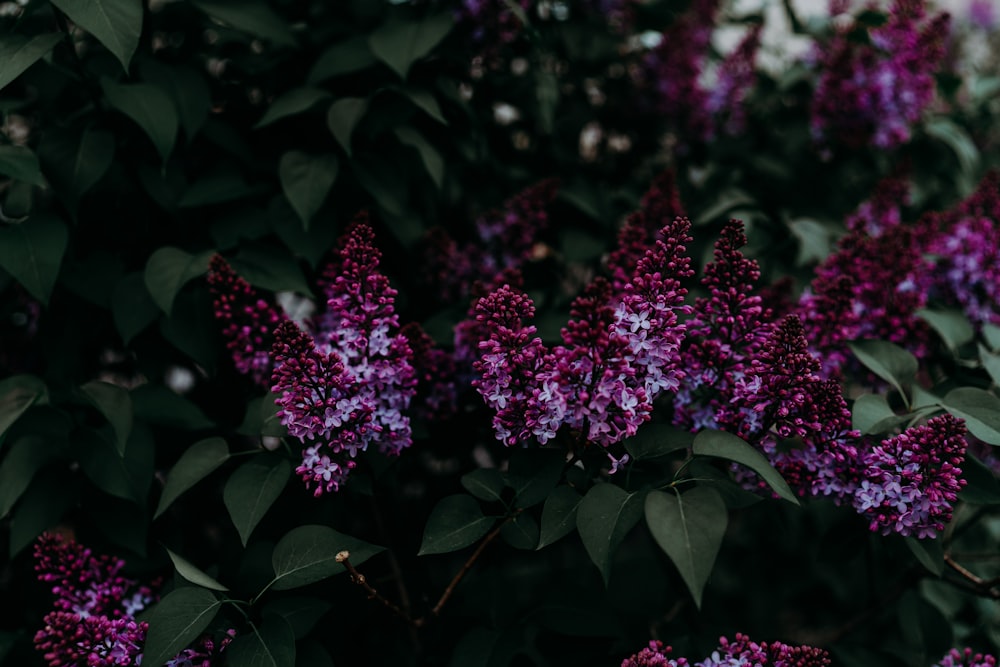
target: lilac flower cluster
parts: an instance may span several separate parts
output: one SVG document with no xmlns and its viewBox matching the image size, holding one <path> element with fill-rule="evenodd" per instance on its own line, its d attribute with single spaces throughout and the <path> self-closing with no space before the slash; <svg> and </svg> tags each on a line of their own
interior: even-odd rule
<svg viewBox="0 0 1000 667">
<path fill-rule="evenodd" d="M 120 574 L 125 565 L 123 560 L 104 555 L 96 555 L 76 542 L 53 533 L 45 533 L 36 540 L 34 553 L 39 580 L 52 585 L 51 592 L 55 595 L 54 610 L 43 618 L 44 627 L 35 634 L 34 643 L 50 667 L 83 667 L 135 666 L 141 664 L 148 623 L 136 621 L 135 616 L 159 599 L 152 588 Z M 231 630 L 222 641 L 217 643 L 210 638 L 203 638 L 196 646 L 184 650 L 166 663 L 167 667 L 210 667 L 236 634 Z"/>
<path fill-rule="evenodd" d="M 513 3 L 528 20 L 553 18 L 564 20 L 570 11 L 577 9 L 599 17 L 610 27 L 617 31 L 625 31 L 632 22 L 636 0 L 582 0 L 564 5 L 560 14 L 553 10 L 551 3 L 534 0 L 516 0 L 509 2 L 502 0 L 462 0 L 456 12 L 456 21 L 476 44 L 488 55 L 494 55 L 504 47 L 518 41 L 525 28 L 519 14 L 510 8 Z"/>
<path fill-rule="evenodd" d="M 374 232 L 363 218 L 355 221 L 343 240 L 334 269 L 323 285 L 327 298 L 327 309 L 316 319 L 314 336 L 290 322 L 283 322 L 274 333 L 272 391 L 277 394 L 278 416 L 291 435 L 307 445 L 297 472 L 316 495 L 338 490 L 355 463 L 357 454 L 372 445 L 385 455 L 397 455 L 411 444 L 411 427 L 406 411 L 415 392 L 417 378 L 411 360 L 413 354 L 405 335 L 400 332 L 398 317 L 394 310 L 395 291 L 378 268 L 381 255 L 373 244 Z"/>
<path fill-rule="evenodd" d="M 827 150 L 835 143 L 851 147 L 873 146 L 884 149 L 896 147 L 909 139 L 912 126 L 933 99 L 935 88 L 934 75 L 945 56 L 945 41 L 949 28 L 949 16 L 942 13 L 926 21 L 925 0 L 895 0 L 883 25 L 868 30 L 868 44 L 851 36 L 852 27 L 839 30 L 827 44 L 817 44 L 818 51 L 812 56 L 819 75 L 811 111 L 811 130 L 815 141 Z M 831 5 L 831 14 L 836 14 L 841 3 Z"/>
<path fill-rule="evenodd" d="M 637 264 L 657 238 L 658 234 L 666 224 L 678 217 L 686 217 L 680 197 L 675 171 L 671 169 L 666 169 L 657 175 L 641 199 L 639 208 L 628 216 L 619 232 L 616 247 L 608 256 L 607 267 L 613 290 L 617 293 L 621 292 L 631 279 Z"/>
<path fill-rule="evenodd" d="M 952 649 L 933 667 L 996 667 L 998 661 L 994 656 L 986 654 L 976 653 L 970 648 L 966 647 L 960 651 L 959 649 Z"/>
<path fill-rule="evenodd" d="M 925 424 L 913 427 L 900 434 L 882 441 L 880 445 L 870 448 L 862 454 L 863 474 L 854 497 L 854 507 L 862 515 L 869 518 L 871 530 L 887 535 L 894 532 L 919 538 L 934 537 L 942 531 L 952 515 L 952 505 L 957 499 L 957 494 L 966 481 L 959 478 L 966 448 L 964 422 L 947 413 L 931 419 Z"/>
<path fill-rule="evenodd" d="M 672 648 L 656 640 L 650 642 L 649 646 L 623 661 L 621 667 L 795 667 L 829 667 L 832 663 L 829 654 L 823 649 L 801 645 L 790 645 L 777 642 L 754 642 L 745 635 L 737 634 L 733 642 L 724 637 L 719 638 L 719 647 L 709 656 L 699 662 L 691 663 L 685 658 L 669 658 Z"/>
<path fill-rule="evenodd" d="M 682 149 L 695 142 L 710 140 L 719 134 L 736 135 L 744 129 L 746 117 L 745 99 L 756 80 L 755 58 L 760 45 L 761 25 L 752 26 L 736 48 L 711 70 L 709 59 L 712 35 L 715 27 L 719 0 L 694 0 L 687 12 L 679 17 L 662 33 L 659 44 L 643 57 L 638 84 L 647 91 L 652 109 L 666 120 L 679 137 Z"/>
<path fill-rule="evenodd" d="M 679 282 L 691 274 L 685 245 L 691 223 L 679 217 L 662 229 L 661 237 L 638 263 L 622 295 L 615 301 L 609 281 L 598 277 L 573 304 L 570 323 L 562 330 L 563 344 L 549 351 L 536 335 L 536 328 L 528 323 L 535 311 L 529 296 L 507 284 L 477 301 L 476 321 L 490 337 L 479 344 L 481 356 L 474 366 L 480 375 L 473 383 L 494 413 L 493 426 L 498 439 L 510 446 L 533 437 L 542 443 L 549 441 L 563 425 L 580 434 L 583 439 L 606 447 L 637 431 L 638 425 L 647 420 L 655 397 L 666 390 L 676 390 L 684 373 L 677 366 L 677 353 L 684 331 L 676 315 L 688 311 L 683 302 L 686 291 Z"/>
<path fill-rule="evenodd" d="M 707 265 L 701 282 L 710 295 L 695 299 L 692 318 L 687 322 L 688 334 L 682 349 L 682 365 L 688 374 L 686 380 L 676 393 L 673 419 L 675 424 L 693 430 L 704 428 L 720 428 L 723 421 L 730 421 L 719 411 L 729 411 L 736 383 L 745 377 L 751 359 L 755 358 L 765 341 L 771 325 L 771 313 L 762 307 L 760 297 L 752 293 L 761 274 L 757 262 L 744 257 L 740 249 L 748 243 L 740 220 L 731 220 L 723 229 L 715 245 L 713 262 Z"/>
<path fill-rule="evenodd" d="M 477 281 L 492 281 L 503 271 L 520 268 L 540 254 L 540 237 L 549 227 L 548 209 L 558 190 L 558 182 L 553 179 L 546 179 L 525 189 L 504 201 L 500 207 L 485 212 L 475 220 L 476 237 L 461 244 L 439 227 L 432 230 L 425 241 L 424 257 L 430 286 L 443 301 L 449 302 L 468 297 L 472 286 Z"/>
<path fill-rule="evenodd" d="M 977 326 L 987 323 L 1000 324 L 1000 171 L 993 170 L 985 176 L 975 191 L 952 211 L 926 217 L 922 222 L 931 229 L 932 238 L 928 243 L 927 251 L 935 260 L 935 269 L 929 290 L 932 297 L 960 307 L 972 323 Z"/>
<path fill-rule="evenodd" d="M 207 281 L 213 297 L 216 318 L 222 326 L 222 333 L 236 368 L 239 372 L 250 376 L 257 385 L 265 385 L 272 372 L 272 364 L 269 352 L 273 339 L 273 330 L 285 319 L 284 314 L 271 303 L 259 296 L 246 280 L 238 276 L 222 256 L 216 255 L 211 258 Z"/>
<path fill-rule="evenodd" d="M 927 277 L 934 267 L 925 256 L 926 234 L 915 226 L 901 224 L 900 202 L 905 200 L 906 184 L 899 179 L 891 178 L 881 182 L 870 200 L 863 203 L 848 219 L 849 231 L 839 242 L 837 249 L 815 269 L 815 279 L 802 296 L 796 310 L 808 325 L 807 334 L 813 352 L 825 360 L 823 373 L 832 377 L 837 375 L 851 357 L 846 347 L 847 342 L 860 339 L 886 340 L 905 347 L 919 358 L 926 356 L 931 335 L 929 326 L 915 314 L 928 305 Z"/>
</svg>

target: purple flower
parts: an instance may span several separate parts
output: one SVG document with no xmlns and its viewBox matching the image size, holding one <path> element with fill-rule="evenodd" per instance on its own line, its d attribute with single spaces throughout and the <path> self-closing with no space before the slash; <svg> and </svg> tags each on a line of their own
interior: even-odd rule
<svg viewBox="0 0 1000 667">
<path fill-rule="evenodd" d="M 687 142 L 696 142 L 708 139 L 713 131 L 711 120 L 706 113 L 708 94 L 699 84 L 705 57 L 709 50 L 717 7 L 717 0 L 694 0 L 689 10 L 675 21 L 662 33 L 660 43 L 646 55 L 641 65 L 641 84 L 649 91 L 651 108 L 670 124 L 673 129 Z"/>
<path fill-rule="evenodd" d="M 910 428 L 898 435 L 889 438 L 862 454 L 862 477 L 854 496 L 854 509 L 870 520 L 870 530 L 887 535 L 893 532 L 922 539 L 936 537 L 951 518 L 953 504 L 965 481 L 959 478 L 966 448 L 964 422 L 948 414 L 930 419 L 924 424 Z"/>
<path fill-rule="evenodd" d="M 50 667 L 93 667 L 130 666 L 140 664 L 142 649 L 148 626 L 147 622 L 139 623 L 130 618 L 111 618 L 104 616 L 82 616 L 73 612 L 54 611 L 43 617 L 44 627 L 35 634 L 34 641 L 37 650 L 41 652 Z"/>
<path fill-rule="evenodd" d="M 303 451 L 303 461 L 296 469 L 308 488 L 315 486 L 315 495 L 338 490 L 356 464 L 353 459 L 357 452 L 364 450 L 378 426 L 372 424 L 373 405 L 367 400 L 370 396 L 334 350 L 324 353 L 318 350 L 313 338 L 291 322 L 283 322 L 276 331 L 273 353 L 275 367 L 272 377 L 272 391 L 279 395 L 277 402 L 281 423 L 287 427 L 290 435 L 304 442 L 315 442 Z"/>
<path fill-rule="evenodd" d="M 956 649 L 952 649 L 933 667 L 994 667 L 998 664 L 994 656 L 986 654 L 976 653 L 970 648 L 967 647 L 961 650 Z"/>
<path fill-rule="evenodd" d="M 215 255 L 211 258 L 207 282 L 213 297 L 216 318 L 222 325 L 222 334 L 238 372 L 251 376 L 256 385 L 265 386 L 270 376 L 272 368 L 270 349 L 273 342 L 273 332 L 277 325 L 286 319 L 283 313 L 270 302 L 260 297 L 247 281 L 236 274 L 226 260 L 219 255 Z"/>
<path fill-rule="evenodd" d="M 474 222 L 476 237 L 463 243 L 453 239 L 441 228 L 436 228 L 429 233 L 424 244 L 425 272 L 432 288 L 446 302 L 470 296 L 472 284 L 479 280 L 496 284 L 499 274 L 512 269 L 519 269 L 539 255 L 541 235 L 549 228 L 548 208 L 558 191 L 558 180 L 546 179 L 527 188 L 504 201 L 501 206 L 483 213 Z"/>
<path fill-rule="evenodd" d="M 856 148 L 868 145 L 884 149 L 895 147 L 909 139 L 911 128 L 935 96 L 934 72 L 939 68 L 945 53 L 945 40 L 949 27 L 949 15 L 941 14 L 925 22 L 924 0 L 896 0 L 884 25 L 869 30 L 867 42 L 851 38 L 851 29 L 839 31 L 829 43 L 821 46 L 814 58 L 819 77 L 811 108 L 811 129 L 815 141 L 826 149 L 835 144 Z"/>
<path fill-rule="evenodd" d="M 771 328 L 771 314 L 762 307 L 760 298 L 753 293 L 760 274 L 757 261 L 745 258 L 740 250 L 747 243 L 742 221 L 732 219 L 723 229 L 715 245 L 714 261 L 707 265 L 701 282 L 709 290 L 709 295 L 695 300 L 692 317 L 687 324 L 687 336 L 681 350 L 682 364 L 687 377 L 675 394 L 674 423 L 689 429 L 720 428 L 719 412 L 728 410 L 736 385 L 746 374 L 750 360 L 758 354 Z"/>
<path fill-rule="evenodd" d="M 713 121 L 713 129 L 727 135 L 734 136 L 742 132 L 746 125 L 746 108 L 744 101 L 756 78 L 755 58 L 761 42 L 762 23 L 751 27 L 738 45 L 719 65 L 714 85 L 710 88 L 705 103 L 705 112 Z"/>
<path fill-rule="evenodd" d="M 549 351 L 535 334 L 536 328 L 529 323 L 535 308 L 527 295 L 507 284 L 477 301 L 476 322 L 485 339 L 480 344 L 480 358 L 474 364 L 481 376 L 473 383 L 495 415 L 492 423 L 498 439 L 510 446 L 532 437 L 545 444 L 565 425 L 580 434 L 585 441 L 607 446 L 635 433 L 639 425 L 648 419 L 654 398 L 663 391 L 677 388 L 682 377 L 677 354 L 684 331 L 676 313 L 686 311 L 680 279 L 690 275 L 689 260 L 685 254 L 690 222 L 679 217 L 661 230 L 660 238 L 638 262 L 633 276 L 621 295 L 614 294 L 608 281 L 598 277 L 572 305 L 571 320 L 562 331 L 563 344 Z M 615 469 L 624 461 L 611 457 Z"/>
<path fill-rule="evenodd" d="M 133 616 L 143 610 L 155 599 L 151 589 L 119 574 L 125 564 L 123 560 L 105 555 L 94 555 L 91 550 L 74 541 L 66 539 L 54 533 L 45 533 L 38 538 L 34 547 L 35 568 L 39 580 L 52 585 L 51 591 L 56 597 L 55 608 L 83 617 L 94 615 L 107 615 L 112 617 Z"/>
<path fill-rule="evenodd" d="M 718 648 L 709 656 L 702 660 L 692 664 L 685 658 L 670 659 L 671 647 L 665 646 L 659 641 L 651 641 L 647 647 L 623 661 L 621 667 L 705 667 L 829 667 L 832 663 L 829 654 L 823 649 L 802 645 L 790 645 L 779 642 L 753 642 L 746 635 L 737 634 L 734 641 L 730 641 L 725 637 L 720 637 Z"/>
<path fill-rule="evenodd" d="M 689 664 L 685 658 L 674 659 L 667 657 L 672 651 L 672 647 L 666 646 L 659 640 L 653 640 L 644 648 L 637 653 L 627 658 L 621 663 L 621 667 L 687 667 Z"/>
<path fill-rule="evenodd" d="M 852 358 L 846 347 L 847 342 L 859 339 L 887 340 L 905 347 L 920 359 L 927 355 L 932 330 L 915 313 L 928 305 L 928 282 L 933 270 L 933 263 L 926 258 L 927 232 L 920 228 L 898 223 L 900 215 L 894 197 L 902 193 L 905 186 L 893 178 L 880 184 L 872 198 L 863 204 L 848 218 L 849 232 L 839 242 L 836 250 L 817 267 L 812 284 L 803 294 L 796 311 L 808 326 L 807 335 L 812 351 L 824 360 L 823 375 L 830 377 L 839 377 L 843 364 Z"/>
<path fill-rule="evenodd" d="M 673 169 L 666 169 L 655 177 L 651 185 L 641 199 L 639 209 L 628 216 L 618 235 L 617 246 L 608 256 L 607 269 L 611 277 L 612 287 L 616 293 L 622 291 L 627 283 L 631 281 L 636 265 L 655 241 L 659 233 L 665 226 L 676 218 L 685 216 L 676 179 L 676 175 Z"/>
</svg>

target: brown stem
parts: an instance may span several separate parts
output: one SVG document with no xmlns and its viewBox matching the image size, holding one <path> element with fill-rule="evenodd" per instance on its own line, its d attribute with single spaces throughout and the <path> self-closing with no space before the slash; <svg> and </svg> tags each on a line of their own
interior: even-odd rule
<svg viewBox="0 0 1000 667">
<path fill-rule="evenodd" d="M 949 553 L 945 553 L 944 558 L 944 562 L 964 580 L 970 584 L 972 591 L 982 596 L 995 600 L 1000 599 L 1000 588 L 997 587 L 1000 583 L 1000 578 L 995 578 L 987 580 L 980 577 L 972 572 L 956 561 Z"/>
<path fill-rule="evenodd" d="M 419 628 L 424 626 L 430 618 L 439 616 L 442 609 L 451 597 L 459 583 L 478 560 L 488 545 L 498 537 L 503 527 L 519 515 L 523 510 L 519 508 L 509 515 L 486 536 L 458 571 L 446 587 L 438 601 L 428 614 L 419 618 L 414 618 L 406 611 L 377 592 L 368 582 L 364 575 L 359 572 L 349 560 L 350 555 L 349 551 L 341 551 L 336 556 L 336 561 L 344 565 L 351 577 L 352 582 L 357 584 L 365 590 L 369 598 L 377 601 L 403 620 L 413 628 Z"/>
<path fill-rule="evenodd" d="M 340 552 L 336 555 L 336 560 L 344 566 L 350 574 L 352 582 L 361 586 L 367 592 L 369 599 L 375 599 L 392 612 L 414 627 L 418 626 L 416 620 L 398 606 L 385 598 L 374 589 L 367 581 L 364 575 L 359 572 L 349 560 L 349 552 L 345 550 Z"/>
<path fill-rule="evenodd" d="M 441 610 L 453 594 L 456 587 L 479 558 L 487 546 L 498 537 L 503 527 L 517 516 L 523 510 L 519 509 L 507 517 L 487 535 L 467 560 L 456 574 L 443 592 L 437 603 L 430 612 L 432 616 L 436 617 L 440 615 Z"/>
</svg>

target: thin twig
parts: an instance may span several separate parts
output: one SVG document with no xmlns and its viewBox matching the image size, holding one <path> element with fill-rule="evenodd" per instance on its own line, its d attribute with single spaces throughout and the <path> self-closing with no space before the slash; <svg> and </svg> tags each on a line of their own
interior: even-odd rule
<svg viewBox="0 0 1000 667">
<path fill-rule="evenodd" d="M 352 582 L 357 584 L 363 588 L 368 595 L 369 599 L 374 599 L 412 626 L 417 627 L 417 621 L 395 604 L 385 598 L 374 589 L 367 581 L 364 575 L 359 572 L 349 560 L 350 552 L 345 550 L 340 552 L 336 556 L 336 560 L 346 568 L 351 577 Z"/>
<path fill-rule="evenodd" d="M 997 587 L 1000 583 L 1000 578 L 995 578 L 987 580 L 983 579 L 963 566 L 955 560 L 949 553 L 945 553 L 944 558 L 944 562 L 955 572 L 971 585 L 975 592 L 978 594 L 995 600 L 1000 598 L 1000 588 Z"/>
<path fill-rule="evenodd" d="M 431 615 L 435 617 L 439 616 L 441 610 L 450 598 L 458 584 L 464 577 L 478 559 L 488 545 L 498 537 L 503 527 L 517 516 L 523 510 L 519 509 L 507 517 L 486 536 L 473 553 L 456 574 L 446 588 L 437 603 L 431 611 Z"/>
</svg>

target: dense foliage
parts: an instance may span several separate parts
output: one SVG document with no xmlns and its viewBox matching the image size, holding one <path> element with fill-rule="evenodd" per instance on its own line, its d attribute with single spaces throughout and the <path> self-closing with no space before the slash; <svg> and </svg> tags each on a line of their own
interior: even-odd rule
<svg viewBox="0 0 1000 667">
<path fill-rule="evenodd" d="M 787 3 L 713 0 L 342 0 L 19 0 L 0 4 L 0 579 L 0 662 L 12 665 L 484 665 L 800 665 L 995 666 L 1000 642 L 1000 294 L 1000 10 L 980 0 L 948 12 L 919 0 L 863 3 L 835 0 L 817 14 Z"/>
</svg>

